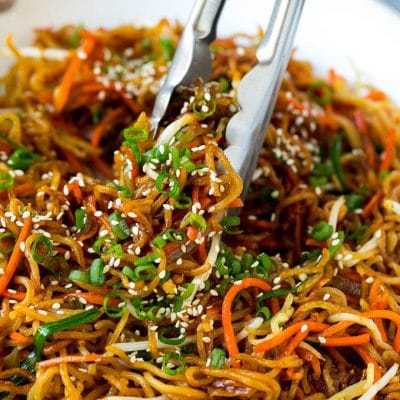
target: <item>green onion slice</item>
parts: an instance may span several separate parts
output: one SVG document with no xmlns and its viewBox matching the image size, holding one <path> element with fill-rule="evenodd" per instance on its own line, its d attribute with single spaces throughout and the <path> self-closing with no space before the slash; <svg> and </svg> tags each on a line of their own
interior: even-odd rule
<svg viewBox="0 0 400 400">
<path fill-rule="evenodd" d="M 114 233 L 118 236 L 119 239 L 123 240 L 128 238 L 130 234 L 130 227 L 127 221 L 124 217 L 122 217 L 121 213 L 117 211 L 114 211 L 109 217 L 109 221 L 112 229 Z"/>
<path fill-rule="evenodd" d="M 159 339 L 162 343 L 170 345 L 179 345 L 183 343 L 186 338 L 186 332 L 183 330 L 174 326 L 167 326 L 169 327 L 162 328 L 159 332 Z M 173 337 L 170 336 L 172 335 Z"/>
<path fill-rule="evenodd" d="M 187 239 L 186 233 L 182 231 L 173 228 L 169 228 L 161 235 L 164 237 L 169 241 L 176 244 L 180 244 L 184 243 Z"/>
<path fill-rule="evenodd" d="M 14 169 L 19 169 L 25 171 L 29 168 L 32 163 L 40 159 L 40 157 L 26 149 L 22 148 L 17 148 L 10 156 L 7 162 L 7 165 Z"/>
<path fill-rule="evenodd" d="M 334 231 L 334 230 L 333 226 L 324 221 L 320 221 L 312 228 L 311 235 L 314 239 L 318 241 L 323 242 L 329 239 L 332 235 Z"/>
<path fill-rule="evenodd" d="M 119 318 L 125 313 L 127 309 L 126 305 L 126 300 L 120 294 L 116 293 L 109 293 L 109 294 L 105 296 L 103 303 L 103 308 L 106 315 L 112 318 Z M 121 302 L 124 302 L 125 304 L 123 307 L 113 307 L 108 305 L 108 303 L 111 298 L 117 298 L 121 300 Z"/>
<path fill-rule="evenodd" d="M 86 283 L 90 283 L 90 278 L 89 273 L 84 271 L 78 270 L 72 270 L 69 275 L 69 281 L 80 281 Z"/>
<path fill-rule="evenodd" d="M 214 368 L 219 369 L 224 367 L 226 360 L 226 354 L 224 350 L 220 348 L 214 347 L 211 354 L 211 367 Z"/>
<path fill-rule="evenodd" d="M 124 129 L 123 131 L 123 135 L 125 139 L 129 142 L 133 142 L 147 140 L 149 136 L 149 133 L 147 129 L 138 127 L 136 126 L 132 126 L 134 127 L 129 127 Z"/>
<path fill-rule="evenodd" d="M 81 231 L 84 229 L 85 225 L 85 219 L 87 218 L 86 214 L 84 210 L 80 208 L 79 208 L 75 210 L 75 224 L 78 230 Z"/>
<path fill-rule="evenodd" d="M 128 187 L 116 184 L 113 182 L 109 181 L 108 183 L 107 181 L 107 186 L 116 189 L 123 198 L 128 198 L 132 197 L 133 193 Z"/>
<path fill-rule="evenodd" d="M 0 253 L 3 254 L 9 254 L 12 252 L 15 245 L 16 237 L 12 232 L 5 232 L 0 235 L 0 243 L 1 241 L 4 248 L 5 249 L 0 249 Z M 9 243 L 8 244 L 8 239 L 12 239 L 14 243 L 13 244 Z M 4 243 L 3 241 L 4 239 Z"/>
<path fill-rule="evenodd" d="M 42 235 L 40 236 L 39 236 L 33 241 L 31 249 L 32 258 L 38 263 L 42 263 L 46 261 L 46 259 L 52 255 L 53 247 L 51 240 L 46 237 Z"/>
<path fill-rule="evenodd" d="M 14 186 L 14 179 L 12 175 L 10 173 L 6 172 L 0 172 L 0 190 L 7 190 Z"/>
<path fill-rule="evenodd" d="M 104 269 L 105 264 L 103 260 L 100 258 L 96 258 L 98 259 L 93 260 L 91 265 L 89 269 L 90 283 L 94 286 L 100 286 L 104 284 L 105 280 L 105 276 L 103 271 Z"/>
<path fill-rule="evenodd" d="M 216 103 L 215 99 L 211 98 L 210 101 L 206 101 L 203 99 L 195 99 L 193 102 L 192 109 L 194 114 L 198 117 L 202 119 L 204 119 L 211 116 L 215 113 L 216 109 Z"/>
<path fill-rule="evenodd" d="M 175 197 L 179 195 L 181 190 L 180 184 L 178 179 L 174 176 L 169 173 L 161 170 L 155 182 L 155 185 L 158 191 L 162 194 L 166 195 L 170 197 Z M 163 190 L 163 186 L 166 182 L 167 186 L 168 184 L 169 190 Z"/>
<path fill-rule="evenodd" d="M 174 198 L 173 197 L 172 203 L 173 201 L 173 206 L 178 209 L 186 209 L 191 207 L 192 205 L 192 199 L 185 194 L 183 193 L 180 194 L 180 195 Z"/>
<path fill-rule="evenodd" d="M 332 98 L 332 92 L 331 88 L 327 83 L 323 82 L 313 82 L 309 87 L 307 91 L 309 98 L 313 101 L 320 105 L 325 105 L 331 102 Z"/>
<path fill-rule="evenodd" d="M 203 216 L 191 212 L 187 215 L 184 218 L 182 222 L 183 226 L 189 225 L 193 225 L 197 228 L 198 228 L 200 232 L 205 232 L 205 231 L 207 227 L 207 223 Z"/>
<path fill-rule="evenodd" d="M 184 368 L 184 359 L 182 355 L 178 353 L 171 352 L 166 354 L 163 358 L 162 363 L 162 370 L 169 375 L 174 376 L 183 372 Z M 172 369 L 169 365 L 172 363 L 176 365 Z"/>
<path fill-rule="evenodd" d="M 135 260 L 134 261 L 134 265 L 136 266 L 145 265 L 153 262 L 160 258 L 160 256 L 158 252 L 155 252 L 150 254 Z"/>
<path fill-rule="evenodd" d="M 117 244 L 115 240 L 114 239 L 109 237 L 104 236 L 99 238 L 94 242 L 93 246 L 93 250 L 98 254 L 100 254 L 104 251 L 103 246 L 103 245 L 109 243 L 111 248 Z"/>
</svg>

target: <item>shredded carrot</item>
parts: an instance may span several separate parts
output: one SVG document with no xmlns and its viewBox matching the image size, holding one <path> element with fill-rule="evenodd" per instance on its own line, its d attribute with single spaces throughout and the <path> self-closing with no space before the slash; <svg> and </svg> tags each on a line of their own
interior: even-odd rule
<svg viewBox="0 0 400 400">
<path fill-rule="evenodd" d="M 120 107 L 115 109 L 114 109 L 109 112 L 104 116 L 100 122 L 95 128 L 92 134 L 91 139 L 91 144 L 95 147 L 99 147 L 101 139 L 102 139 L 107 130 L 119 117 L 122 113 L 124 108 Z"/>
<path fill-rule="evenodd" d="M 197 203 L 200 202 L 199 199 L 199 193 L 200 187 L 197 185 L 193 187 L 192 192 L 192 197 L 193 203 Z"/>
<path fill-rule="evenodd" d="M 244 206 L 244 205 L 243 201 L 239 198 L 238 198 L 234 200 L 228 205 L 228 208 L 240 208 Z"/>
<path fill-rule="evenodd" d="M 198 252 L 199 259 L 202 264 L 204 263 L 207 257 L 206 246 L 205 241 L 202 242 L 202 243 L 198 245 L 197 250 L 197 254 Z"/>
<path fill-rule="evenodd" d="M 341 321 L 336 324 L 331 326 L 322 332 L 321 332 L 320 336 L 327 337 L 332 336 L 346 329 L 350 326 L 354 324 L 354 322 L 352 321 Z"/>
<path fill-rule="evenodd" d="M 375 206 L 377 206 L 381 200 L 384 196 L 384 195 L 383 191 L 377 191 L 379 192 L 375 193 L 369 201 L 364 208 L 362 212 L 362 216 L 367 219 L 370 215 Z"/>
<path fill-rule="evenodd" d="M 15 194 L 15 195 L 23 197 L 24 196 L 28 196 L 34 193 L 35 193 L 35 185 L 31 182 L 26 182 L 24 183 L 23 183 L 14 187 L 13 190 Z"/>
<path fill-rule="evenodd" d="M 316 356 L 311 352 L 307 350 L 300 347 L 296 348 L 296 352 L 299 356 L 301 358 L 305 361 L 309 362 L 314 372 L 315 378 L 318 379 L 321 375 L 321 369 L 320 362 Z"/>
<path fill-rule="evenodd" d="M 188 228 L 186 233 L 189 240 L 194 241 L 195 241 L 199 232 L 198 229 L 192 226 L 188 227 Z"/>
<path fill-rule="evenodd" d="M 290 341 L 284 350 L 282 351 L 281 356 L 286 356 L 292 354 L 304 339 L 306 339 L 309 333 L 308 328 L 305 332 L 299 331 Z"/>
<path fill-rule="evenodd" d="M 60 148 L 60 151 L 65 159 L 66 159 L 72 168 L 74 172 L 79 172 L 84 173 L 84 169 L 82 165 L 74 154 L 68 150 L 64 148 Z"/>
<path fill-rule="evenodd" d="M 81 53 L 77 52 L 70 62 L 70 63 L 63 77 L 61 82 L 56 91 L 54 98 L 54 104 L 57 112 L 61 112 L 64 108 L 68 100 L 73 83 L 73 80 L 83 61 L 84 60 L 77 55 Z M 87 35 L 86 39 L 81 50 L 80 51 L 87 56 L 91 54 L 95 46 L 96 41 L 95 37 L 91 35 Z"/>
<path fill-rule="evenodd" d="M 365 134 L 367 131 L 367 127 L 364 115 L 362 111 L 361 110 L 358 110 L 354 111 L 354 121 L 357 128 L 360 132 L 360 133 Z"/>
<path fill-rule="evenodd" d="M 108 165 L 108 164 L 103 161 L 100 156 L 96 155 L 92 155 L 91 158 L 91 162 L 92 160 L 93 164 L 97 171 L 98 171 L 102 174 L 109 179 L 113 179 L 114 178 L 114 174 L 112 170 Z"/>
<path fill-rule="evenodd" d="M 5 297 L 13 299 L 18 301 L 22 301 L 25 299 L 26 293 L 22 292 L 10 292 L 7 290 L 5 291 L 3 291 L 0 295 Z"/>
<path fill-rule="evenodd" d="M 36 366 L 38 368 L 46 368 L 58 365 L 62 363 L 87 363 L 91 362 L 100 363 L 104 363 L 103 358 L 99 354 L 92 353 L 85 355 L 70 355 L 57 357 L 42 361 L 37 363 Z"/>
<path fill-rule="evenodd" d="M 396 129 L 397 128 L 393 127 L 388 132 L 386 144 L 385 143 L 384 157 L 380 165 L 380 171 L 386 171 L 390 169 L 393 160 L 394 154 L 396 147 Z"/>
<path fill-rule="evenodd" d="M 16 331 L 14 331 L 9 334 L 10 339 L 22 345 L 26 345 L 31 343 L 31 339 L 28 337 Z"/>
<path fill-rule="evenodd" d="M 21 230 L 4 272 L 4 274 L 0 276 L 0 293 L 4 293 L 8 285 L 12 279 L 17 268 L 22 258 L 23 252 L 21 249 L 21 243 L 25 243 L 26 238 L 27 238 L 31 231 L 31 216 L 29 216 L 24 220 L 24 224 Z"/>
<path fill-rule="evenodd" d="M 390 320 L 395 323 L 397 327 L 396 334 L 393 344 L 394 350 L 398 352 L 400 351 L 400 315 L 392 311 L 388 310 L 371 310 L 360 314 L 363 316 L 369 318 L 381 318 Z"/>
<path fill-rule="evenodd" d="M 212 200 L 211 199 L 207 197 L 200 198 L 200 204 L 202 209 L 206 209 L 210 204 Z"/>
<path fill-rule="evenodd" d="M 366 97 L 367 98 L 371 100 L 377 101 L 381 101 L 386 99 L 386 97 L 385 93 L 381 91 L 376 89 L 372 89 L 368 94 Z"/>
<path fill-rule="evenodd" d="M 73 194 L 78 203 L 81 204 L 83 200 L 83 194 L 81 189 L 77 181 L 75 181 L 68 183 L 67 186 L 70 191 L 72 191 Z"/>
<path fill-rule="evenodd" d="M 307 326 L 307 332 L 320 332 L 324 330 L 329 327 L 329 325 L 322 323 L 307 320 L 295 323 L 284 330 L 280 332 L 273 337 L 265 341 L 254 346 L 254 352 L 259 353 L 269 350 L 283 343 L 291 338 L 292 336 L 296 334 L 301 330 L 303 326 Z"/>
<path fill-rule="evenodd" d="M 177 249 L 178 247 L 179 249 L 179 245 L 175 243 L 171 243 L 173 242 L 169 243 L 165 246 L 164 245 L 163 251 L 167 254 L 168 254 Z"/>
<path fill-rule="evenodd" d="M 105 297 L 104 295 L 92 293 L 82 292 L 74 292 L 76 293 L 71 293 L 63 294 L 61 298 L 66 299 L 69 297 L 77 297 L 85 299 L 87 302 L 93 304 L 98 305 L 102 305 L 104 301 Z M 110 298 L 108 302 L 109 306 L 116 306 L 120 303 L 120 299 L 116 298 Z"/>
<path fill-rule="evenodd" d="M 358 345 L 365 344 L 370 342 L 370 335 L 367 333 L 359 335 L 353 336 L 331 337 L 326 338 L 322 341 L 320 341 L 316 338 L 309 338 L 311 340 L 319 342 L 321 346 L 332 347 L 344 347 Z"/>
<path fill-rule="evenodd" d="M 224 334 L 225 343 L 228 350 L 229 355 L 232 356 L 239 352 L 238 345 L 236 341 L 235 335 L 232 324 L 232 305 L 235 298 L 238 293 L 243 290 L 250 287 L 257 287 L 265 292 L 271 290 L 271 286 L 266 282 L 260 279 L 256 278 L 244 278 L 244 279 L 233 284 L 225 295 L 222 306 L 222 322 Z"/>
<path fill-rule="evenodd" d="M 367 367 L 371 362 L 374 366 L 374 382 L 375 382 L 381 378 L 382 374 L 381 375 L 381 370 L 378 363 L 377 362 L 374 357 L 372 357 L 368 351 L 363 347 L 359 345 L 355 345 L 357 346 L 353 346 L 353 348 L 365 363 Z"/>
</svg>

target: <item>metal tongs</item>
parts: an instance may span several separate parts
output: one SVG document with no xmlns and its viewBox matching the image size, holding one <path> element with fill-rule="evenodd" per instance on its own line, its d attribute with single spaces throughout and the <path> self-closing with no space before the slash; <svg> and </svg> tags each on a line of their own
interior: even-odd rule
<svg viewBox="0 0 400 400">
<path fill-rule="evenodd" d="M 258 158 L 275 104 L 280 86 L 287 66 L 294 37 L 305 0 L 276 0 L 265 35 L 258 47 L 256 54 L 259 63 L 245 75 L 238 86 L 238 95 L 239 111 L 232 117 L 227 126 L 226 131 L 227 147 L 224 152 L 235 170 L 241 177 L 243 181 L 242 199 L 246 195 Z M 211 55 L 208 44 L 215 39 L 217 25 L 225 0 L 196 0 L 176 51 L 168 74 L 165 82 L 157 96 L 151 119 L 154 136 L 165 113 L 174 90 L 181 85 L 189 85 L 199 78 L 207 82 L 211 72 Z"/>
</svg>

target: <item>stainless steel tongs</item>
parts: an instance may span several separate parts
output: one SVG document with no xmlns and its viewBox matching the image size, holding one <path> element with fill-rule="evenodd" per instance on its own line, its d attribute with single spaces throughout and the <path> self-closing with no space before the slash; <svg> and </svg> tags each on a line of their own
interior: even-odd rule
<svg viewBox="0 0 400 400">
<path fill-rule="evenodd" d="M 256 165 L 258 157 L 275 104 L 278 93 L 289 58 L 294 37 L 305 0 L 276 0 L 265 35 L 259 46 L 256 55 L 259 63 L 245 75 L 238 86 L 238 95 L 239 111 L 232 117 L 227 126 L 226 137 L 228 144 L 225 153 L 234 168 L 243 180 L 243 191 L 242 195 L 244 199 Z M 174 90 L 181 85 L 187 85 L 200 78 L 207 82 L 211 72 L 211 56 L 208 44 L 215 39 L 217 25 L 225 0 L 196 0 L 196 1 L 174 56 L 167 78 L 156 99 L 151 120 L 155 136 L 159 124 L 165 113 Z"/>
</svg>

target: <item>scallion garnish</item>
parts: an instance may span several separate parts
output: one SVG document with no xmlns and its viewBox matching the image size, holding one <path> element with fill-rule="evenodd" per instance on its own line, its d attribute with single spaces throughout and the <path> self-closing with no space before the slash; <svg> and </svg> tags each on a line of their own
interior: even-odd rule
<svg viewBox="0 0 400 400">
<path fill-rule="evenodd" d="M 186 332 L 183 330 L 174 326 L 169 326 L 161 329 L 160 329 L 158 333 L 160 342 L 170 345 L 178 345 L 183 343 L 186 338 Z"/>
<path fill-rule="evenodd" d="M 164 308 L 159 305 L 154 305 L 149 308 L 146 314 L 146 318 L 149 319 L 154 322 L 161 322 L 165 317 L 165 307 L 163 312 L 162 308 L 163 309 Z"/>
<path fill-rule="evenodd" d="M 184 226 L 189 225 L 194 225 L 200 232 L 204 232 L 207 228 L 207 223 L 203 216 L 192 212 L 187 215 L 184 218 L 182 222 L 183 227 Z"/>
<path fill-rule="evenodd" d="M 172 41 L 170 38 L 162 37 L 164 38 L 160 38 L 159 42 L 162 50 L 162 55 L 165 62 L 167 62 L 171 61 L 174 53 L 174 46 Z"/>
<path fill-rule="evenodd" d="M 51 256 L 52 255 L 53 247 L 51 240 L 46 237 L 42 235 L 35 238 L 35 239 L 32 244 L 31 251 L 32 257 L 36 262 L 41 263 L 45 262 L 47 258 Z"/>
<path fill-rule="evenodd" d="M 332 92 L 331 88 L 327 83 L 323 82 L 313 82 L 308 88 L 307 92 L 310 99 L 320 105 L 325 105 L 331 102 L 332 98 Z"/>
<path fill-rule="evenodd" d="M 203 99 L 195 99 L 193 102 L 192 109 L 194 114 L 201 119 L 204 119 L 214 114 L 216 110 L 216 103 L 215 99 L 212 98 L 208 101 L 207 101 Z"/>
<path fill-rule="evenodd" d="M 171 164 L 174 171 L 175 172 L 179 169 L 180 165 L 180 156 L 179 149 L 178 149 L 174 147 L 171 151 Z"/>
<path fill-rule="evenodd" d="M 153 252 L 155 253 L 152 253 L 143 257 L 134 260 L 134 265 L 136 266 L 145 265 L 153 262 L 157 260 L 160 256 L 158 252 Z"/>
<path fill-rule="evenodd" d="M 82 24 L 78 24 L 74 29 L 70 37 L 68 38 L 67 43 L 68 47 L 73 48 L 77 48 L 79 44 L 81 33 L 83 26 Z"/>
<path fill-rule="evenodd" d="M 116 241 L 112 238 L 104 236 L 102 236 L 95 241 L 93 245 L 93 249 L 97 254 L 101 254 L 102 252 L 107 251 L 102 246 L 109 243 L 110 247 L 111 248 L 116 245 Z"/>
<path fill-rule="evenodd" d="M 329 239 L 332 235 L 334 231 L 334 230 L 333 226 L 329 224 L 325 221 L 321 221 L 314 225 L 311 232 L 311 235 L 314 239 L 318 241 L 323 242 Z"/>
<path fill-rule="evenodd" d="M 163 357 L 162 364 L 162 370 L 169 375 L 174 376 L 183 372 L 184 368 L 184 359 L 182 355 L 176 352 L 169 352 Z M 173 366 L 175 367 L 170 367 L 171 364 L 175 365 Z"/>
<path fill-rule="evenodd" d="M 96 258 L 98 259 L 93 260 L 89 269 L 89 271 L 90 283 L 94 286 L 99 286 L 104 284 L 105 280 L 105 276 L 103 271 L 104 269 L 105 264 L 103 260 L 100 258 Z"/>
<path fill-rule="evenodd" d="M 22 170 L 24 171 L 28 169 L 33 162 L 38 160 L 41 158 L 40 157 L 33 153 L 21 147 L 19 147 L 11 154 L 7 162 L 7 163 L 11 168 L 16 169 Z"/>
<path fill-rule="evenodd" d="M 163 248 L 166 244 L 166 240 L 161 236 L 159 236 L 152 240 L 152 244 L 157 248 L 159 249 Z"/>
<path fill-rule="evenodd" d="M 155 265 L 153 264 L 143 264 L 145 265 L 140 265 L 136 267 L 133 271 L 133 279 L 131 280 L 136 281 L 143 280 L 145 281 L 153 279 L 157 274 L 157 269 Z"/>
<path fill-rule="evenodd" d="M 123 198 L 130 198 L 133 194 L 133 193 L 128 187 L 116 184 L 113 182 L 107 182 L 107 186 L 112 187 L 112 188 L 116 189 Z"/>
<path fill-rule="evenodd" d="M 80 208 L 79 208 L 75 210 L 75 224 L 78 231 L 82 231 L 84 229 L 85 225 L 86 214 L 84 210 Z"/>
<path fill-rule="evenodd" d="M 158 191 L 162 194 L 166 195 L 170 197 L 174 197 L 178 196 L 181 190 L 180 184 L 178 179 L 174 176 L 164 171 L 160 171 L 155 182 L 155 185 Z M 168 184 L 169 190 L 164 190 L 163 188 L 164 184 Z"/>
<path fill-rule="evenodd" d="M 214 347 L 211 354 L 211 367 L 214 368 L 219 369 L 224 367 L 226 360 L 226 354 L 224 350 L 220 348 Z"/>
<path fill-rule="evenodd" d="M 133 142 L 147 140 L 149 136 L 149 131 L 145 128 L 135 126 L 136 124 L 134 126 L 126 128 L 123 131 L 123 135 L 125 139 L 129 142 Z"/>
<path fill-rule="evenodd" d="M 14 179 L 12 175 L 10 173 L 6 172 L 0 172 L 0 190 L 7 190 L 14 186 Z"/>
<path fill-rule="evenodd" d="M 89 273 L 84 271 L 78 270 L 72 270 L 69 275 L 69 281 L 78 281 L 86 283 L 90 283 L 90 278 Z"/>
<path fill-rule="evenodd" d="M 0 249 L 0 253 L 3 254 L 10 254 L 13 250 L 15 243 L 16 239 L 16 235 L 15 235 L 11 232 L 5 232 L 0 235 L 0 242 L 5 242 L 1 244 L 3 248 Z M 10 242 L 9 244 L 7 239 L 12 239 L 14 243 L 12 245 Z"/>
<path fill-rule="evenodd" d="M 271 319 L 272 315 L 272 314 L 269 308 L 265 306 L 263 306 L 259 308 L 256 314 L 256 317 L 260 316 L 266 320 L 267 320 Z"/>
<path fill-rule="evenodd" d="M 235 227 L 236 227 L 240 225 L 240 217 L 236 216 L 225 216 L 221 221 L 221 226 L 222 226 L 225 233 L 232 234 L 239 234 L 243 232 L 243 230 L 233 229 L 229 229 Z"/>
<path fill-rule="evenodd" d="M 184 232 L 173 228 L 170 228 L 165 231 L 164 232 L 162 235 L 164 237 L 169 241 L 173 243 L 178 244 L 184 243 L 187 239 L 187 237 L 185 233 Z"/>
<path fill-rule="evenodd" d="M 109 217 L 109 221 L 112 229 L 114 233 L 118 236 L 119 239 L 123 240 L 128 238 L 130 234 L 130 227 L 126 219 L 122 216 L 120 212 L 116 211 L 114 211 Z"/>
<path fill-rule="evenodd" d="M 172 199 L 173 205 L 175 208 L 180 209 L 186 209 L 191 207 L 192 203 L 192 199 L 185 194 L 183 193 L 180 194 L 180 195 Z"/>
<path fill-rule="evenodd" d="M 120 294 L 116 293 L 110 293 L 105 296 L 103 303 L 103 308 L 106 315 L 112 318 L 119 318 L 125 313 L 127 309 L 126 305 L 126 301 Z M 124 305 L 120 307 L 119 305 L 116 307 L 111 306 L 108 304 L 110 299 L 113 299 L 111 298 L 116 298 L 121 300 L 121 303 L 124 303 Z"/>
<path fill-rule="evenodd" d="M 230 83 L 228 79 L 225 77 L 223 76 L 218 79 L 219 87 L 219 92 L 224 93 L 228 91 L 230 87 Z"/>
</svg>

